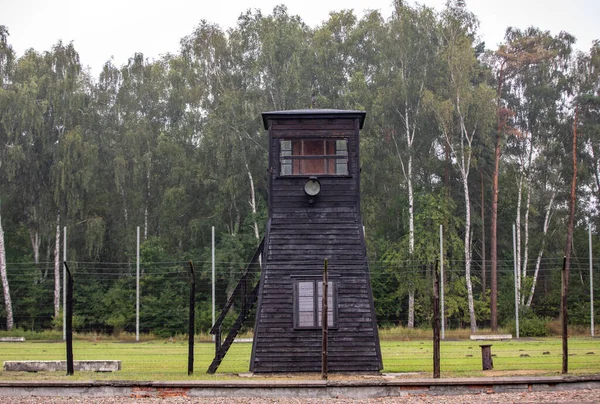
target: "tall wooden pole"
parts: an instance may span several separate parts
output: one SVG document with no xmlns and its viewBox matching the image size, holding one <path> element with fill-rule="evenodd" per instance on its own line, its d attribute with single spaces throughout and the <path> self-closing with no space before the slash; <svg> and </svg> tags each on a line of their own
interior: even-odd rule
<svg viewBox="0 0 600 404">
<path fill-rule="evenodd" d="M 140 228 L 141 227 L 137 226 L 136 249 L 136 341 L 140 342 L 139 341 L 139 332 L 140 298 Z"/>
<path fill-rule="evenodd" d="M 192 261 L 189 261 L 190 271 L 190 285 L 189 308 L 189 317 L 188 340 L 188 375 L 192 375 L 194 366 L 194 347 L 195 325 L 195 274 L 194 267 Z"/>
<path fill-rule="evenodd" d="M 578 109 L 578 105 L 576 105 L 573 126 L 572 153 L 572 158 L 573 166 L 569 213 L 569 218 L 566 241 L 565 254 L 563 267 L 561 307 L 562 315 L 563 341 L 563 363 L 562 374 L 568 373 L 568 328 L 567 305 L 568 286 L 570 270 L 570 259 L 573 235 L 574 227 L 574 221 L 576 202 L 576 183 L 578 170 L 577 169 L 577 131 Z"/>
<path fill-rule="evenodd" d="M 518 274 L 516 252 L 516 229 L 514 223 L 512 228 L 513 234 L 513 265 L 514 279 L 515 301 L 515 321 L 516 337 L 518 340 L 519 336 L 519 300 L 520 300 L 518 283 L 517 278 L 518 280 Z"/>
<path fill-rule="evenodd" d="M 66 320 L 65 324 L 66 326 L 66 355 L 67 375 L 74 375 L 73 351 L 72 330 L 73 304 L 73 278 L 71 273 L 68 268 L 66 261 L 64 263 L 65 273 L 69 275 L 67 276 L 66 299 L 66 308 L 65 306 Z"/>
<path fill-rule="evenodd" d="M 322 314 L 321 318 L 322 326 L 322 379 L 327 380 L 328 376 L 328 260 L 325 258 L 324 263 L 323 279 L 322 290 Z"/>
<path fill-rule="evenodd" d="M 444 261 L 443 238 L 443 225 L 440 225 L 440 255 L 439 259 L 440 265 L 440 275 L 438 281 L 440 285 L 439 289 L 440 299 L 441 300 L 440 304 L 441 308 L 440 307 L 441 327 L 441 339 L 445 339 L 445 311 L 444 288 Z"/>
<path fill-rule="evenodd" d="M 501 151 L 502 124 L 501 119 L 501 99 L 504 76 L 505 63 L 503 62 L 500 68 L 497 91 L 497 130 L 494 157 L 494 171 L 492 181 L 492 205 L 490 235 L 490 262 L 491 266 L 490 277 L 491 296 L 490 306 L 491 326 L 492 332 L 496 333 L 498 329 L 497 314 L 497 227 L 498 205 L 499 183 L 499 167 Z"/>
<path fill-rule="evenodd" d="M 67 270 L 63 269 L 63 340 L 66 340 L 66 316 L 67 318 L 66 311 L 67 297 L 66 293 L 67 281 L 67 276 L 66 271 Z M 63 262 L 67 262 L 67 228 L 66 225 L 63 229 Z"/>
<path fill-rule="evenodd" d="M 562 373 L 564 374 L 568 373 L 568 330 L 567 307 L 567 292 L 568 274 L 566 266 L 567 260 L 566 255 L 563 260 L 562 273 L 561 303 L 561 315 L 562 337 Z"/>
<path fill-rule="evenodd" d="M 212 261 L 211 265 L 212 275 L 211 285 L 212 297 L 212 325 L 214 328 L 215 322 L 215 277 L 216 279 L 215 270 L 215 227 L 212 225 L 211 236 L 212 245 L 211 250 L 211 257 Z M 213 334 L 213 341 L 215 341 L 216 336 Z M 219 335 L 220 337 L 220 332 Z"/>
<path fill-rule="evenodd" d="M 593 278 L 593 256 L 592 243 L 592 239 L 591 220 L 589 223 L 589 271 L 590 293 L 590 316 L 591 322 L 590 326 L 591 336 L 594 337 L 594 327 L 595 323 L 594 318 L 594 301 Z"/>
<path fill-rule="evenodd" d="M 439 296 L 440 284 L 438 270 L 438 262 L 436 259 L 435 269 L 433 275 L 433 378 L 440 378 L 440 300 Z"/>
</svg>

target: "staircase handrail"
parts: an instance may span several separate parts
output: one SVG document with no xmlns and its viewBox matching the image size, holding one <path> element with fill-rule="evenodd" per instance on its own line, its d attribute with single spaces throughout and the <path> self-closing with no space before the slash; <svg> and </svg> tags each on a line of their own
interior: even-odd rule
<svg viewBox="0 0 600 404">
<path fill-rule="evenodd" d="M 264 244 L 265 238 L 263 237 L 253 257 L 247 266 L 240 279 L 237 285 L 220 314 L 210 331 L 210 334 L 215 335 L 222 324 L 226 316 L 233 305 L 234 302 L 243 285 L 244 285 L 247 280 L 248 275 L 251 273 L 252 265 L 257 262 L 264 249 Z"/>
</svg>

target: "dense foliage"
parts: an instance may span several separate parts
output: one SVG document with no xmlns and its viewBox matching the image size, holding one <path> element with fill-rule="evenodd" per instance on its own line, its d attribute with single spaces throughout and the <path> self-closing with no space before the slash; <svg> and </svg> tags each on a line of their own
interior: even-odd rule
<svg viewBox="0 0 600 404">
<path fill-rule="evenodd" d="M 210 271 L 211 225 L 217 228 L 218 289 L 231 292 L 243 265 L 252 255 L 266 222 L 266 135 L 259 115 L 264 111 L 318 107 L 368 111 L 361 142 L 362 202 L 379 324 L 424 324 L 431 320 L 430 275 L 439 252 L 439 225 L 443 224 L 446 261 L 447 315 L 451 325 L 487 325 L 490 314 L 489 266 L 491 194 L 494 177 L 494 146 L 498 138 L 500 148 L 498 222 L 498 301 L 500 322 L 510 321 L 514 312 L 512 224 L 517 223 L 517 271 L 522 307 L 533 319 L 558 316 L 559 295 L 545 293 L 559 290 L 560 280 L 558 270 L 536 286 L 538 271 L 559 269 L 565 245 L 571 172 L 569 151 L 574 127 L 578 127 L 578 180 L 574 256 L 587 257 L 587 219 L 597 226 L 600 178 L 600 43 L 584 54 L 573 51 L 574 37 L 562 32 L 554 36 L 536 28 L 507 30 L 505 41 L 498 49 L 488 49 L 478 39 L 478 21 L 460 0 L 450 1 L 442 12 L 397 0 L 393 15 L 385 21 L 376 10 L 359 17 L 351 11 L 336 12 L 314 29 L 279 5 L 267 16 L 258 11 L 244 12 L 230 31 L 204 21 L 182 40 L 180 51 L 151 61 L 136 52 L 123 67 L 107 61 L 97 78 L 84 69 L 74 45 L 59 42 L 48 51 L 29 50 L 17 59 L 11 47 L 8 28 L 0 25 L 0 235 L 4 236 L 8 278 L 18 328 L 47 328 L 60 319 L 56 296 L 53 306 L 54 272 L 62 256 L 60 228 L 68 227 L 68 257 L 78 278 L 76 324 L 87 329 L 132 329 L 135 288 L 131 275 L 135 272 L 136 226 L 141 226 L 142 258 L 144 265 L 141 329 L 167 334 L 186 331 L 186 259 L 198 262 L 199 277 L 207 283 Z M 583 295 L 590 286 L 583 281 L 572 283 L 573 321 L 585 322 Z M 199 286 L 199 327 L 205 330 L 210 324 L 209 286 Z M 7 318 L 6 302 L 1 317 Z"/>
</svg>

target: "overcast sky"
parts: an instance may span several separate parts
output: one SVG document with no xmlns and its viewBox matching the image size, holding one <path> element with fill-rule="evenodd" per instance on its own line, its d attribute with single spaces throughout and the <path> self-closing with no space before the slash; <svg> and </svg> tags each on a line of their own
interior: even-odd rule
<svg viewBox="0 0 600 404">
<path fill-rule="evenodd" d="M 247 9 L 261 9 L 264 14 L 270 14 L 276 4 L 286 4 L 290 14 L 297 14 L 310 26 L 317 26 L 328 18 L 329 12 L 352 8 L 359 17 L 368 9 L 379 9 L 385 18 L 391 16 L 391 0 L 305 0 L 301 1 L 283 0 L 170 0 L 166 1 L 142 0 L 0 0 L 0 24 L 8 27 L 10 33 L 9 42 L 20 57 L 28 47 L 41 51 L 49 50 L 60 38 L 66 43 L 73 41 L 83 65 L 91 67 L 94 74 L 99 72 L 103 63 L 113 57 L 117 66 L 123 65 L 134 52 L 141 52 L 147 57 L 156 58 L 165 53 L 178 51 L 180 39 L 191 33 L 201 19 L 218 24 L 225 29 L 235 26 L 238 16 Z M 488 48 L 494 48 L 502 39 L 507 26 L 522 28 L 533 26 L 556 33 L 563 30 L 572 34 L 578 39 L 576 47 L 588 51 L 594 39 L 600 39 L 600 0 L 467 0 L 467 7 L 480 19 L 480 33 Z M 446 0 L 422 0 L 418 3 L 429 5 L 441 10 Z"/>
</svg>

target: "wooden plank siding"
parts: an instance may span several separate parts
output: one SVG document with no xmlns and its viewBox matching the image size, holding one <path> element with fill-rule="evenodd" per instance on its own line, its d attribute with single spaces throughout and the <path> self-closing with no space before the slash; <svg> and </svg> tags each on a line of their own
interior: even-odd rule
<svg viewBox="0 0 600 404">
<path fill-rule="evenodd" d="M 328 350 L 328 367 L 330 372 L 375 372 L 382 369 L 382 363 L 360 211 L 358 135 L 364 117 L 353 111 L 307 110 L 290 117 L 285 111 L 280 115 L 276 112 L 263 115 L 269 134 L 269 221 L 264 250 L 265 264 L 261 275 L 260 286 L 250 370 L 257 373 L 294 372 L 319 372 L 321 368 L 321 328 L 294 328 L 294 282 L 299 279 L 322 279 L 324 259 L 328 259 L 329 281 L 335 282 L 336 324 L 329 329 Z M 298 138 L 321 137 L 343 137 L 348 139 L 348 176 L 317 176 L 322 189 L 309 206 L 303 187 L 309 176 L 279 176 L 279 138 Z"/>
</svg>

